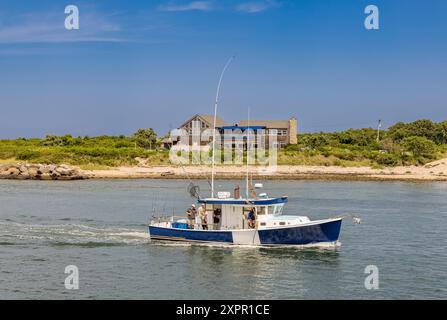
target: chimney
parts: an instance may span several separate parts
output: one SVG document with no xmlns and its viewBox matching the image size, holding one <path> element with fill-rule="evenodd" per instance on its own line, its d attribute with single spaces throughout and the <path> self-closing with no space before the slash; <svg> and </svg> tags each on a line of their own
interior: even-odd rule
<svg viewBox="0 0 447 320">
<path fill-rule="evenodd" d="M 295 117 L 291 117 L 289 120 L 289 131 L 288 144 L 294 145 L 297 144 L 297 120 Z"/>
</svg>

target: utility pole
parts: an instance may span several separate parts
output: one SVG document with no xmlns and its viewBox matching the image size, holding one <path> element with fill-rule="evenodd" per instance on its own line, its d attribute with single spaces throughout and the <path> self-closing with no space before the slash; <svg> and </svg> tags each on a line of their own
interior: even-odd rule
<svg viewBox="0 0 447 320">
<path fill-rule="evenodd" d="M 378 120 L 377 133 L 377 142 L 379 142 L 380 138 L 380 129 L 382 124 L 381 123 L 381 119 Z"/>
</svg>

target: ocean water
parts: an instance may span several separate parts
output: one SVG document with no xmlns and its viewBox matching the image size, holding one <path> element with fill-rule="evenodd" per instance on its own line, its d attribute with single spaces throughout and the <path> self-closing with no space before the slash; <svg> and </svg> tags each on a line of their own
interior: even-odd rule
<svg viewBox="0 0 447 320">
<path fill-rule="evenodd" d="M 187 180 L 99 180 L 62 182 L 52 181 L 16 181 L 0 180 L 0 299 L 7 299 L 415 299 L 420 298 L 447 299 L 447 183 L 296 181 L 264 181 L 264 191 L 271 195 L 289 195 L 289 200 L 284 213 L 306 215 L 314 219 L 350 213 L 358 214 L 363 222 L 358 226 L 347 219 L 343 223 L 340 240 L 342 245 L 336 249 L 312 249 L 214 246 L 194 244 L 151 242 L 147 235 L 146 226 L 152 213 L 168 215 L 182 213 L 193 201 L 186 192 Z M 64 287 L 66 265 L 76 265 L 79 271 L 79 290 L 69 290 Z M 365 289 L 365 268 L 370 265 L 378 266 L 379 289 Z M 220 190 L 232 190 L 235 184 L 245 185 L 242 181 L 217 181 Z M 203 180 L 200 184 L 203 193 L 209 193 L 209 185 Z"/>
</svg>

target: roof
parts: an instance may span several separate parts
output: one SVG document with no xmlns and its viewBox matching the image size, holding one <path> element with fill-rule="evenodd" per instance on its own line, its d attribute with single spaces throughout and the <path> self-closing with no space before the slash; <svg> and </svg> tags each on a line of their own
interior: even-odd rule
<svg viewBox="0 0 447 320">
<path fill-rule="evenodd" d="M 244 131 L 248 129 L 255 130 L 253 131 L 264 129 L 267 127 L 263 126 L 240 126 L 237 125 L 233 126 L 224 126 L 220 127 L 220 129 L 227 130 L 236 130 L 240 129 L 240 130 Z"/>
<path fill-rule="evenodd" d="M 211 127 L 213 127 L 214 123 L 214 116 L 212 115 L 199 114 L 195 114 L 195 115 L 191 117 L 180 126 L 180 128 L 184 126 L 194 119 L 194 118 L 198 117 L 205 122 Z M 216 127 L 220 127 L 225 125 L 225 121 L 219 117 L 216 117 Z"/>
<path fill-rule="evenodd" d="M 207 122 L 212 126 L 214 123 L 214 116 L 212 115 L 206 115 L 200 114 L 198 116 Z M 224 126 L 225 125 L 225 121 L 221 118 L 220 117 L 216 117 L 216 127 Z"/>
<path fill-rule="evenodd" d="M 263 126 L 267 128 L 268 129 L 288 129 L 289 127 L 289 121 L 287 120 L 249 120 L 251 121 L 245 120 L 243 120 L 239 122 L 239 126 L 248 126 L 248 124 L 251 126 Z"/>
<path fill-rule="evenodd" d="M 247 205 L 266 205 L 273 204 L 284 203 L 288 202 L 288 198 L 286 196 L 278 198 L 258 199 L 248 199 L 248 203 L 246 199 L 236 199 L 232 198 L 228 199 L 211 198 L 199 199 L 198 201 L 199 203 L 218 204 L 226 204 Z"/>
</svg>

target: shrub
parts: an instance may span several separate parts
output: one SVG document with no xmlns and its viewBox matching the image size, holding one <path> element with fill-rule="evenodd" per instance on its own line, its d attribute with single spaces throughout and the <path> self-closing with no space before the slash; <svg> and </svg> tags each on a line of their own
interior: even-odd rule
<svg viewBox="0 0 447 320">
<path fill-rule="evenodd" d="M 35 159 L 40 157 L 41 155 L 41 153 L 37 151 L 27 150 L 22 150 L 24 151 L 19 151 L 16 157 L 18 160 L 22 160 L 26 161 Z"/>
<path fill-rule="evenodd" d="M 415 157 L 423 156 L 427 156 L 432 157 L 436 150 L 436 147 L 434 142 L 424 137 L 416 136 L 412 136 L 403 139 L 402 144 L 406 150 L 407 151 L 411 152 Z"/>
<path fill-rule="evenodd" d="M 394 166 L 402 164 L 402 162 L 400 158 L 396 155 L 387 153 L 388 154 L 377 154 L 374 159 L 379 165 Z"/>
<path fill-rule="evenodd" d="M 139 147 L 152 149 L 152 148 L 156 147 L 157 141 L 157 136 L 155 132 L 152 128 L 147 128 L 149 129 L 140 129 L 135 133 L 134 133 L 133 137 Z"/>
</svg>

